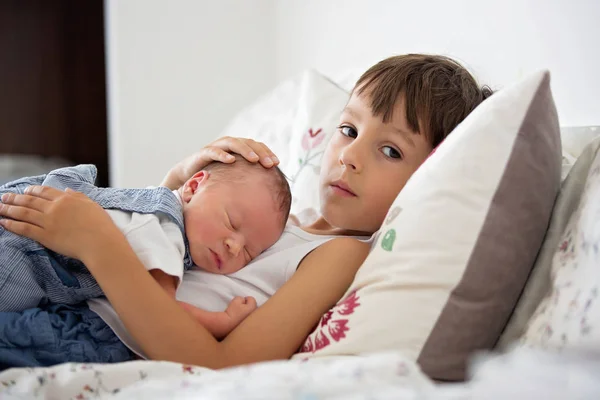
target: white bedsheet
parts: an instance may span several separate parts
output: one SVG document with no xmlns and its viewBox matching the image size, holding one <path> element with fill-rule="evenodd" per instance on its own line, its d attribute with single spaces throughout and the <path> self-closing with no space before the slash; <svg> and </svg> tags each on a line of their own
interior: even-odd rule
<svg viewBox="0 0 600 400">
<path fill-rule="evenodd" d="M 269 362 L 217 371 L 165 362 L 138 361 L 111 365 L 87 364 L 65 364 L 50 368 L 26 369 L 13 369 L 0 373 L 0 399 L 89 399 L 93 398 L 130 399 L 280 399 L 308 400 L 339 399 L 373 400 L 390 399 L 459 400 L 523 400 L 528 399 L 568 400 L 600 399 L 600 353 L 555 354 L 538 350 L 519 349 L 503 356 L 496 356 L 479 363 L 470 382 L 458 385 L 435 385 L 423 375 L 415 364 L 396 352 L 356 357 Z"/>
<path fill-rule="evenodd" d="M 400 355 L 391 353 L 367 356 L 304 361 L 280 361 L 264 363 L 218 371 L 166 362 L 137 361 L 111 365 L 89 364 L 65 364 L 51 368 L 13 369 L 0 374 L 0 398 L 33 398 L 82 399 L 92 398 L 143 399 L 301 399 L 305 400 L 328 399 L 382 399 L 386 398 L 407 399 L 426 398 L 435 391 L 434 385 L 424 377 L 416 366 Z"/>
</svg>

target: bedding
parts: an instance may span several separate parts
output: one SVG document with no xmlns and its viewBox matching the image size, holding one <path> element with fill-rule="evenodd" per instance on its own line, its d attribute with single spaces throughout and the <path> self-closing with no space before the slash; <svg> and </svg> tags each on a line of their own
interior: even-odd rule
<svg viewBox="0 0 600 400">
<path fill-rule="evenodd" d="M 290 361 L 267 362 L 218 371 L 167 362 L 137 361 L 111 365 L 93 364 L 64 364 L 50 368 L 8 370 L 0 374 L 0 398 L 5 399 L 146 399 L 253 399 L 336 400 L 340 399 L 369 400 L 391 399 L 402 400 L 525 400 L 536 399 L 563 400 L 567 399 L 596 400 L 600 391 L 600 382 L 596 379 L 600 372 L 600 354 L 571 352 L 556 353 L 531 349 L 516 349 L 504 355 L 481 354 L 472 366 L 470 383 L 463 384 L 448 384 L 436 385 L 425 377 L 414 363 L 398 353 L 382 353 L 353 357 L 343 357 Z"/>
<path fill-rule="evenodd" d="M 579 157 L 561 186 L 561 190 L 555 202 L 551 220 L 544 241 L 526 285 L 507 325 L 497 345 L 499 349 L 506 350 L 524 334 L 528 322 L 542 299 L 548 294 L 551 288 L 551 268 L 553 259 L 568 221 L 579 205 L 580 201 L 592 163 L 600 147 L 600 137 L 588 145 Z"/>
<path fill-rule="evenodd" d="M 551 280 L 550 289 L 530 319 L 522 342 L 529 346 L 546 347 L 562 350 L 566 348 L 581 348 L 600 349 L 600 304 L 598 300 L 600 289 L 600 274 L 598 273 L 600 265 L 600 141 L 595 141 L 588 148 L 592 160 L 585 178 L 585 184 L 578 206 L 570 217 L 558 244 L 554 246 L 554 252 L 551 267 Z"/>
</svg>

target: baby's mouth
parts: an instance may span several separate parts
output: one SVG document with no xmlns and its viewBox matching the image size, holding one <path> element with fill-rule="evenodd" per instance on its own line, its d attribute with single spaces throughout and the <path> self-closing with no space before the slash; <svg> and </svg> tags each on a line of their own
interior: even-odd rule
<svg viewBox="0 0 600 400">
<path fill-rule="evenodd" d="M 211 249 L 209 249 L 213 258 L 213 260 L 216 266 L 220 271 L 222 263 L 222 262 L 218 254 Z"/>
</svg>

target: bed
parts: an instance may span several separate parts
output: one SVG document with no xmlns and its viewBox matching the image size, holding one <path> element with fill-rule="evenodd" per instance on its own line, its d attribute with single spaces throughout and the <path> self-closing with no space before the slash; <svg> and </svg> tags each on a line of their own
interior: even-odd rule
<svg viewBox="0 0 600 400">
<path fill-rule="evenodd" d="M 367 308 L 368 297 L 354 287 L 318 326 L 354 327 L 332 333 L 331 329 L 316 329 L 293 360 L 260 363 L 217 371 L 169 362 L 137 361 L 111 365 L 64 364 L 53 367 L 11 369 L 0 373 L 0 398 L 55 398 L 65 399 L 112 398 L 148 398 L 375 399 L 466 399 L 598 398 L 600 386 L 596 378 L 600 373 L 600 356 L 597 336 L 584 338 L 577 336 L 570 345 L 555 346 L 545 331 L 537 336 L 531 332 L 531 319 L 550 326 L 539 306 L 551 296 L 556 272 L 552 262 L 565 227 L 576 216 L 584 218 L 586 210 L 577 212 L 583 192 L 593 186 L 585 183 L 596 167 L 600 172 L 600 141 L 596 141 L 587 146 L 563 146 L 569 149 L 556 164 L 557 179 L 570 173 L 555 198 L 546 199 L 552 213 L 541 223 L 544 227 L 538 248 L 530 249 L 536 257 L 516 292 L 514 303 L 504 311 L 508 315 L 495 332 L 478 333 L 477 337 L 444 337 L 446 346 L 491 335 L 492 345 L 478 345 L 487 351 L 473 351 L 473 347 L 459 357 L 460 371 L 435 369 L 446 361 L 448 348 L 440 349 L 422 340 L 418 346 L 404 345 L 396 328 L 403 320 L 392 321 L 397 325 L 386 327 L 391 334 L 379 343 L 366 344 L 365 335 L 371 335 L 369 328 L 361 332 L 356 326 L 365 326 L 360 305 L 370 313 L 369 321 L 379 322 Z M 310 189 L 318 170 L 318 159 L 326 142 L 325 133 L 335 131 L 335 117 L 347 98 L 347 89 L 314 71 L 309 71 L 259 99 L 235 117 L 223 135 L 235 135 L 243 127 L 247 134 L 265 142 L 284 160 L 290 160 L 283 168 L 290 178 L 295 199 L 292 209 L 305 222 L 315 217 L 315 190 Z M 365 274 L 389 264 L 398 263 L 390 250 L 400 245 L 390 233 L 400 236 L 405 207 L 422 207 L 419 185 L 427 185 L 440 167 L 433 166 L 449 163 L 450 154 L 471 154 L 472 150 L 457 139 L 449 145 L 443 144 L 405 189 L 416 197 L 399 199 L 403 208 L 393 206 L 376 242 L 379 249 L 360 271 Z M 430 316 L 423 310 L 419 317 L 428 323 L 427 332 L 402 325 L 414 337 L 439 335 L 441 315 L 438 309 Z M 589 321 L 593 328 L 600 325 L 597 305 L 584 303 Z M 589 128 L 585 140 L 577 130 L 577 138 L 563 136 L 563 141 L 588 143 L 595 135 L 596 129 Z M 449 282 L 437 281 L 453 289 L 466 277 L 463 267 Z M 466 135 L 478 130 L 476 121 L 461 129 Z M 538 85 L 547 84 L 545 72 L 534 76 Z M 446 309 L 445 302 L 432 297 L 435 307 Z M 542 273 L 546 281 L 544 290 L 534 287 L 540 285 Z M 512 150 L 513 142 L 501 143 Z M 497 112 L 490 108 L 478 114 Z M 496 151 L 492 142 L 488 152 Z M 469 209 L 458 208 L 457 214 Z M 460 255 L 469 259 L 470 252 Z M 481 158 L 490 156 L 483 151 Z M 355 316 L 348 316 L 356 308 Z M 569 324 L 580 324 L 578 319 Z"/>
</svg>

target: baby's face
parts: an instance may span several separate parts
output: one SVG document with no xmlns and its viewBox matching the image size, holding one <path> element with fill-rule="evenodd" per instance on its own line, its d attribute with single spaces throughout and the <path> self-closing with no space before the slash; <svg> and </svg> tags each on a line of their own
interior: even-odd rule
<svg viewBox="0 0 600 400">
<path fill-rule="evenodd" d="M 249 173 L 241 182 L 230 182 L 218 180 L 208 175 L 201 177 L 194 183 L 187 182 L 182 191 L 182 196 L 184 203 L 184 217 L 186 234 L 189 242 L 191 257 L 197 266 L 209 272 L 221 274 L 230 274 L 238 271 L 276 242 L 282 234 L 283 228 L 282 213 L 276 206 L 272 193 L 264 182 L 264 178 L 258 174 Z"/>
</svg>

